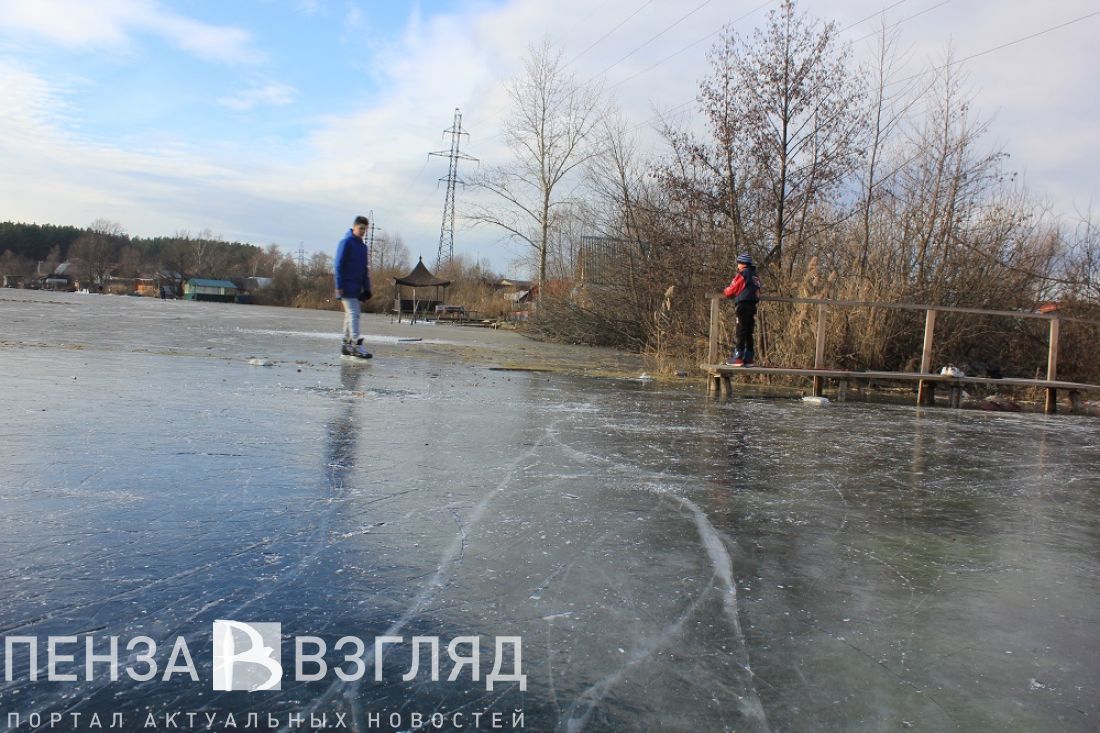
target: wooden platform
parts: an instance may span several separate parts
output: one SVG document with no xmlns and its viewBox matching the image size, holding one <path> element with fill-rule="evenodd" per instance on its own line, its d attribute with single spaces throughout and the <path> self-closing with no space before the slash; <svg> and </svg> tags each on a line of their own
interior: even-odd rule
<svg viewBox="0 0 1100 733">
<path fill-rule="evenodd" d="M 839 382 L 842 397 L 849 382 L 918 382 L 918 405 L 933 405 L 935 389 L 940 386 L 950 389 L 949 404 L 953 407 L 961 406 L 963 386 L 969 384 L 1043 389 L 1046 394 L 1046 412 L 1051 415 L 1057 411 L 1057 390 L 1068 391 L 1072 414 L 1082 413 L 1081 394 L 1100 391 L 1100 385 L 1065 381 L 1018 378 L 961 377 L 939 374 L 913 372 L 861 371 L 837 369 L 814 369 L 766 366 L 735 367 L 727 364 L 713 364 L 701 366 L 711 376 L 710 391 L 723 395 L 732 395 L 732 379 L 737 375 L 766 374 L 800 377 L 812 380 L 814 396 L 821 396 L 826 378 Z"/>
<path fill-rule="evenodd" d="M 761 296 L 760 301 L 785 302 L 816 306 L 817 313 L 813 365 L 811 369 L 767 366 L 736 367 L 720 362 L 722 325 L 721 304 L 726 300 L 722 294 L 711 294 L 710 299 L 709 338 L 706 362 L 702 367 L 708 373 L 708 392 L 726 396 L 732 394 L 732 379 L 737 374 L 774 374 L 812 379 L 814 396 L 822 396 L 825 379 L 838 381 L 840 399 L 844 399 L 849 383 L 880 381 L 917 382 L 917 405 L 934 405 L 937 385 L 950 389 L 949 405 L 960 408 L 964 384 L 975 384 L 1043 389 L 1045 393 L 1045 413 L 1057 413 L 1057 391 L 1064 390 L 1068 392 L 1072 414 L 1083 412 L 1082 393 L 1100 392 L 1100 385 L 1064 381 L 1056 379 L 1061 320 L 1089 323 L 1100 326 L 1100 322 L 1064 317 L 1056 312 L 1022 312 L 921 304 L 831 300 L 816 298 Z M 1018 319 L 1041 320 L 1049 322 L 1049 331 L 1046 379 L 971 377 L 934 373 L 934 333 L 938 312 L 964 313 Z M 925 322 L 919 372 L 856 371 L 828 368 L 826 364 L 826 324 L 828 308 L 875 308 L 925 311 Z"/>
</svg>

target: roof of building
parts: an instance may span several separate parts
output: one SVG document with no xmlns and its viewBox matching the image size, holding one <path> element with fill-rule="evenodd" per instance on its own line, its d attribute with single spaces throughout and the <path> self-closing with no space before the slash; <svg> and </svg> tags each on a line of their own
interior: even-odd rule
<svg viewBox="0 0 1100 733">
<path fill-rule="evenodd" d="M 222 280 L 198 278 L 191 278 L 186 281 L 190 286 L 220 288 L 228 288 L 237 289 L 236 285 L 230 281 L 226 280 Z"/>
<path fill-rule="evenodd" d="M 401 278 L 395 278 L 395 282 L 400 285 L 404 285 L 413 287 L 444 286 L 449 285 L 451 281 L 438 278 L 429 271 L 424 264 L 421 257 L 416 265 L 410 273 Z"/>
</svg>

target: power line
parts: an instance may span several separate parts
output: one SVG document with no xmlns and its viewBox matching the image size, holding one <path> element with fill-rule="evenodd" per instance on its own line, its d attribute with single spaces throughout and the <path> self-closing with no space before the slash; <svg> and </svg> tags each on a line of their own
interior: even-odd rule
<svg viewBox="0 0 1100 733">
<path fill-rule="evenodd" d="M 597 74 L 584 85 L 589 86 L 596 80 L 637 52 L 671 30 L 689 17 L 714 1 L 715 0 L 705 0 L 701 4 L 682 16 L 664 29 L 635 48 L 618 60 Z"/>
<path fill-rule="evenodd" d="M 910 16 L 908 16 L 892 24 L 889 28 L 891 30 L 902 24 L 928 13 L 951 2 L 951 0 L 941 0 L 941 1 Z M 872 37 L 878 35 L 879 31 L 875 31 L 860 37 L 850 42 L 854 44 Z M 853 27 L 859 23 L 849 27 Z"/>
<path fill-rule="evenodd" d="M 721 28 L 667 56 L 642 70 L 612 85 L 609 89 L 613 89 L 649 71 L 700 44 L 720 33 L 724 28 L 737 23 L 758 12 L 776 0 L 767 0 L 748 12 L 734 19 L 723 24 Z M 581 85 L 588 88 L 600 77 L 644 47 L 666 33 L 706 5 L 710 4 L 714 0 L 707 0 L 634 49 L 629 53 Z M 499 132 L 485 139 L 489 140 L 500 138 L 504 133 Z M 585 50 L 566 65 L 567 66 L 589 50 Z M 645 5 L 630 16 L 627 20 L 637 14 Z M 633 129 L 649 124 L 649 120 Z M 692 100 L 682 105 L 690 104 Z M 600 39 L 605 38 L 610 32 Z"/>
<path fill-rule="evenodd" d="M 601 3 L 593 5 L 585 15 L 577 20 L 571 27 L 569 31 L 564 35 L 567 37 L 571 35 L 580 28 L 584 27 L 587 21 L 598 13 L 606 8 L 614 0 L 604 0 Z"/>
<path fill-rule="evenodd" d="M 774 0 L 767 0 L 746 13 L 726 23 L 721 27 L 692 43 L 667 56 L 636 73 L 611 85 L 608 89 L 614 89 L 650 71 L 660 65 L 722 33 L 726 27 L 736 24 L 766 7 L 773 4 Z M 898 0 L 891 5 L 837 31 L 841 33 L 857 26 L 908 1 L 909 0 Z M 913 15 L 894 23 L 891 27 L 896 27 L 901 24 L 926 13 L 952 1 L 950 0 L 940 0 L 942 1 Z"/>
<path fill-rule="evenodd" d="M 647 0 L 632 13 L 614 27 L 583 50 L 565 65 L 566 68 L 571 65 L 593 48 L 612 34 L 641 12 L 643 10 L 654 2 L 654 0 Z"/>
<path fill-rule="evenodd" d="M 565 69 L 574 63 L 593 48 L 607 38 L 646 8 L 654 2 L 654 0 L 647 0 L 623 20 L 616 25 L 570 60 L 562 65 L 561 68 Z M 589 12 L 584 18 L 590 17 L 598 10 L 606 6 L 609 2 L 605 2 Z M 492 140 L 500 137 L 503 133 L 496 133 L 485 140 Z M 578 23 L 576 27 L 579 27 L 581 23 Z"/>
<path fill-rule="evenodd" d="M 648 72 L 662 64 L 719 34 L 728 26 L 735 24 L 756 13 L 774 2 L 774 0 L 768 0 L 748 12 L 725 24 L 717 30 L 712 32 L 696 41 L 665 57 L 646 68 L 634 74 L 611 85 L 608 89 L 613 89 L 643 74 Z"/>
<path fill-rule="evenodd" d="M 746 13 L 728 22 L 718 29 L 690 44 L 652 64 L 644 69 L 611 85 L 608 89 L 614 89 L 650 71 L 658 66 L 722 33 L 728 25 L 733 25 L 758 12 L 774 2 L 774 0 L 767 0 Z M 836 32 L 842 33 L 908 1 L 909 0 L 897 0 L 897 2 L 843 28 Z M 916 17 L 950 1 L 944 0 L 942 2 L 910 17 Z M 907 18 L 894 25 L 901 24 Z"/>
<path fill-rule="evenodd" d="M 861 24 L 886 13 L 886 11 L 890 10 L 908 1 L 909 0 L 898 0 L 898 1 L 889 6 L 882 9 L 865 17 L 864 18 L 838 30 L 837 33 L 842 33 Z"/>
<path fill-rule="evenodd" d="M 958 60 L 948 63 L 891 83 L 893 85 L 908 82 L 926 75 L 944 70 L 951 67 L 1027 41 L 1100 15 L 1100 11 L 1093 12 L 1028 35 L 976 53 Z"/>
<path fill-rule="evenodd" d="M 1025 36 L 976 53 L 966 57 L 941 66 L 930 69 L 890 83 L 891 86 L 909 82 L 919 78 L 974 59 L 1032 39 L 1100 15 L 1100 10 L 1085 15 Z M 924 14 L 951 1 L 944 0 L 937 4 L 895 23 L 893 27 Z M 670 108 L 665 113 L 674 112 L 692 104 L 697 100 L 691 99 Z M 630 129 L 636 130 L 660 120 L 662 116 L 655 116 Z"/>
</svg>

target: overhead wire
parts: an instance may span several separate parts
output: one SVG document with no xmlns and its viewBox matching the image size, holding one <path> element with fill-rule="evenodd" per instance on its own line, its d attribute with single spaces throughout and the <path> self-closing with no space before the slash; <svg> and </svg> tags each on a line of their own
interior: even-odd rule
<svg viewBox="0 0 1100 733">
<path fill-rule="evenodd" d="M 589 80 L 584 86 L 588 86 L 637 52 L 662 36 L 707 5 L 711 4 L 715 0 L 705 0 L 703 2 L 656 34 L 604 69 Z"/>
<path fill-rule="evenodd" d="M 1095 11 L 1073 19 L 975 53 L 940 66 L 922 71 L 905 78 L 891 82 L 890 86 L 909 82 L 931 74 L 1036 38 L 1100 15 L 1100 11 Z M 950 2 L 950 0 L 943 0 L 937 4 L 899 21 L 890 27 L 893 28 Z M 692 99 L 667 109 L 666 114 L 684 108 L 696 101 Z M 635 130 L 660 120 L 662 116 L 658 116 L 645 121 L 631 129 Z"/>
<path fill-rule="evenodd" d="M 625 18 L 597 39 L 562 66 L 563 69 L 573 64 L 592 49 L 605 40 L 656 0 L 646 0 Z M 606 6 L 609 2 L 605 2 L 588 13 L 585 18 L 591 17 L 596 11 Z M 501 133 L 498 133 L 485 139 L 490 140 L 500 137 Z"/>
<path fill-rule="evenodd" d="M 663 63 L 720 34 L 729 26 L 735 24 L 756 13 L 774 2 L 774 0 L 767 0 L 751 10 L 696 41 L 640 71 L 612 85 L 608 89 L 613 89 L 649 71 Z M 908 1 L 909 0 L 896 0 L 898 1 L 841 29 L 837 32 L 844 32 L 878 16 Z M 926 13 L 947 3 L 952 0 L 940 0 L 942 1 L 913 15 L 896 22 L 892 27 L 896 27 L 901 24 Z M 665 114 L 677 111 L 694 103 L 696 99 L 691 99 L 667 109 Z M 661 119 L 661 115 L 647 120 L 631 128 L 633 132 Z"/>
<path fill-rule="evenodd" d="M 941 0 L 941 1 L 918 12 L 904 18 L 891 25 L 890 29 L 928 13 L 945 5 L 953 0 Z M 879 31 L 874 31 L 852 41 L 851 43 L 858 43 L 871 37 L 878 35 Z"/>
<path fill-rule="evenodd" d="M 587 47 L 565 64 L 565 67 L 570 66 L 589 51 L 608 37 L 636 16 L 643 10 L 654 2 L 654 0 L 648 0 L 610 30 Z"/>
<path fill-rule="evenodd" d="M 892 85 L 905 83 L 929 74 L 939 72 L 949 68 L 1030 40 L 1084 21 L 1100 15 L 1100 11 L 1094 11 L 1069 21 L 1064 22 L 996 46 L 970 55 L 913 75 L 890 83 Z"/>
<path fill-rule="evenodd" d="M 874 18 L 884 15 L 887 11 L 892 9 L 907 2 L 909 0 L 898 0 L 898 1 L 867 16 L 862 19 L 840 29 L 836 32 L 842 33 Z"/>
<path fill-rule="evenodd" d="M 608 89 L 613 89 L 645 73 L 646 73 L 677 56 L 697 46 L 722 32 L 724 28 L 737 23 L 754 14 L 775 1 L 776 0 L 767 0 L 744 14 L 730 21 L 717 30 L 710 33 L 696 41 L 665 57 L 642 70 L 611 85 Z"/>
<path fill-rule="evenodd" d="M 1036 38 L 1100 15 L 1100 11 L 1095 11 L 1073 19 L 970 55 L 945 65 L 924 71 L 891 83 L 896 84 L 905 83 L 942 70 Z M 698 6 L 602 71 L 585 84 L 586 86 L 631 56 L 639 50 L 666 33 L 685 19 L 713 1 L 707 0 Z M 696 46 L 721 32 L 721 29 L 708 35 L 653 64 L 645 69 L 617 82 L 610 88 L 614 88 L 629 81 Z M 683 109 L 695 102 L 694 98 L 668 108 L 660 115 L 648 119 L 632 127 L 630 131 L 635 131 L 661 120 L 663 116 Z M 952 0 L 941 1 L 894 23 L 889 27 L 894 28 L 947 4 Z M 874 14 L 870 15 L 845 27 L 842 31 L 848 30 L 906 2 L 906 0 L 900 0 Z M 774 0 L 769 0 L 734 20 L 730 24 L 738 22 L 767 6 Z M 502 133 L 498 133 L 488 139 L 499 137 Z M 864 40 L 868 35 L 856 40 Z"/>
</svg>

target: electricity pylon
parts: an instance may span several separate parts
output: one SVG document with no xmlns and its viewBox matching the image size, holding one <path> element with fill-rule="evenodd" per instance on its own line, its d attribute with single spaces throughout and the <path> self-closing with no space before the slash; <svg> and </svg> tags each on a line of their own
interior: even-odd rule
<svg viewBox="0 0 1100 733">
<path fill-rule="evenodd" d="M 456 184 L 465 183 L 457 177 L 458 160 L 465 160 L 477 162 L 476 158 L 460 153 L 460 140 L 462 135 L 468 135 L 461 127 L 461 111 L 456 107 L 452 127 L 443 132 L 451 135 L 451 146 L 449 151 L 440 151 L 429 153 L 429 156 L 447 157 L 449 161 L 448 177 L 438 179 L 447 183 L 447 189 L 435 268 L 437 272 L 453 260 L 454 240 L 455 194 Z"/>
</svg>

